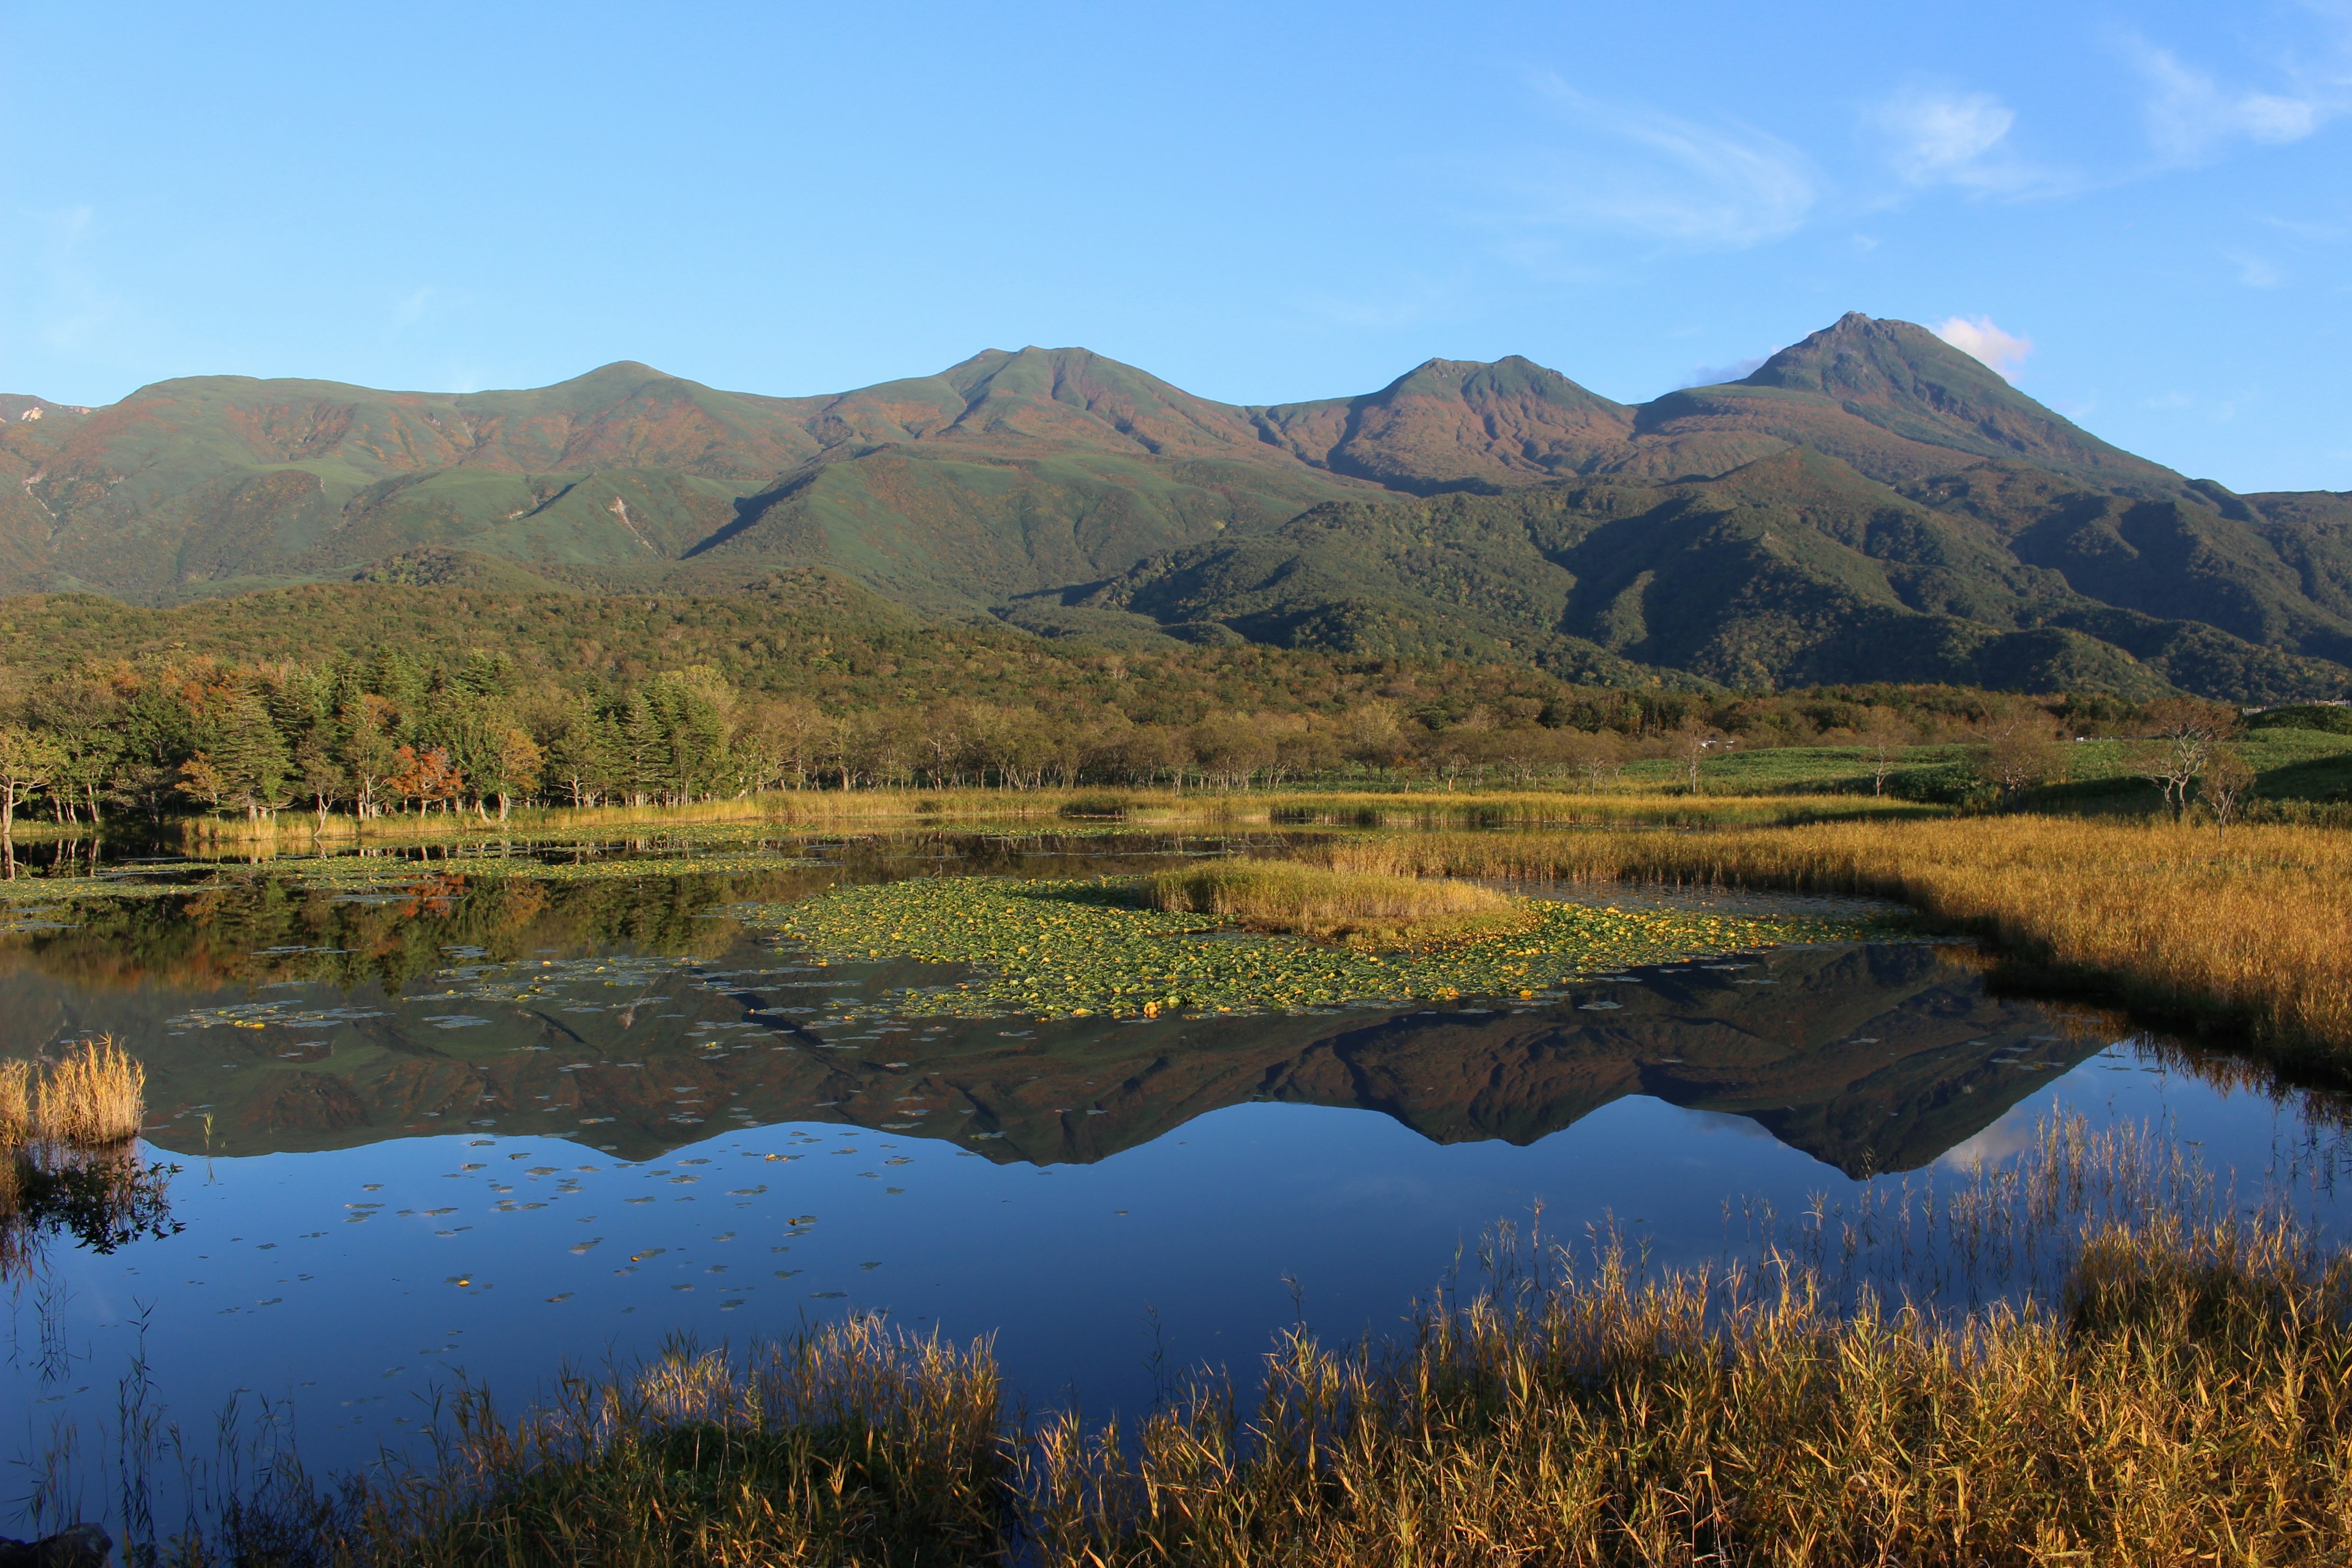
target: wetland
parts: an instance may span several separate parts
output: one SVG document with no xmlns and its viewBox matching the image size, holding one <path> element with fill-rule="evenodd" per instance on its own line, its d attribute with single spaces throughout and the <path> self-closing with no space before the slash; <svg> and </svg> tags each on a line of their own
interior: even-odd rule
<svg viewBox="0 0 2352 1568">
<path fill-rule="evenodd" d="M 45 1521 L 109 1516 L 127 1444 L 230 1428 L 284 1446 L 320 1476 L 406 1451 L 467 1387 L 521 1405 L 570 1369 L 632 1367 L 682 1342 L 740 1348 L 870 1322 L 989 1346 L 1009 1406 L 1136 1420 L 1206 1367 L 1254 1383 L 1286 1331 L 1342 1345 L 1405 1332 L 1421 1305 L 1475 1289 L 1503 1234 L 1620 1237 L 1652 1268 L 1718 1268 L 1830 1235 L 1829 1216 L 1927 1205 L 2031 1153 L 2053 1124 L 2171 1140 L 2232 1195 L 2333 1237 L 2345 1101 L 2323 1081 L 2285 1082 L 2263 1060 L 2010 984 L 1968 939 L 1888 901 L 1696 885 L 1482 879 L 1513 918 L 1416 946 L 1310 940 L 1150 896 L 1154 879 L 1418 842 L 1276 827 L 1143 831 L 1115 823 L 1035 832 L 932 831 L 816 837 L 751 831 L 272 860 L 248 866 L 61 859 L 9 883 L 0 939 L 0 1056 L 45 1060 L 100 1035 L 126 1043 L 146 1073 L 141 1141 L 104 1158 L 26 1163 L 9 1212 L 8 1453 L 26 1503 Z M 2018 1299 L 2019 1279 L 1941 1259 L 1941 1305 Z"/>
</svg>

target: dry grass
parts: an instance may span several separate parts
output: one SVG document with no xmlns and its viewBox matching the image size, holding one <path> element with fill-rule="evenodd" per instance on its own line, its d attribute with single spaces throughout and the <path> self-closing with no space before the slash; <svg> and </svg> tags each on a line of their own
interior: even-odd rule
<svg viewBox="0 0 2352 1568">
<path fill-rule="evenodd" d="M 504 821 L 470 811 L 394 813 L 363 820 L 331 814 L 322 825 L 313 813 L 288 811 L 252 824 L 240 817 L 194 817 L 181 823 L 182 846 L 190 854 L 232 847 L 292 847 L 332 844 L 423 841 L 500 836 L 532 837 L 585 834 L 637 827 L 722 823 L 766 824 L 781 820 L 774 796 L 701 802 L 677 806 L 541 807 L 515 810 Z"/>
<path fill-rule="evenodd" d="M 0 1150 L 12 1150 L 29 1142 L 33 1134 L 34 1114 L 32 1064 L 21 1060 L 0 1060 Z"/>
<path fill-rule="evenodd" d="M 1850 1313 L 1828 1310 L 1808 1274 L 1675 1273 L 1643 1281 L 1615 1250 L 1529 1296 L 1423 1314 L 1402 1353 L 1333 1352 L 1294 1336 L 1272 1357 L 1267 1389 L 1246 1421 L 1221 1388 L 1205 1389 L 1129 1433 L 1087 1434 L 1074 1420 L 1048 1429 L 1040 1445 L 1040 1560 L 1053 1564 L 1450 1563 L 1912 1565 L 2341 1562 L 2352 1548 L 2352 1270 L 2340 1262 L 2314 1277 L 2286 1233 L 2156 1228 L 2094 1237 L 2055 1310 L 1991 1309 L 1952 1321 L 1867 1302 Z"/>
<path fill-rule="evenodd" d="M 1160 872 L 1143 883 L 1143 895 L 1152 908 L 1234 917 L 1247 929 L 1371 946 L 1420 946 L 1490 935 L 1528 923 L 1528 916 L 1511 899 L 1495 890 L 1459 881 L 1332 868 L 1286 861 L 1232 860 Z"/>
<path fill-rule="evenodd" d="M 1898 900 L 1990 940 L 2014 966 L 2179 1017 L 2248 1026 L 2273 1047 L 2335 1055 L 2352 1048 L 2352 836 L 2315 826 L 2253 826 L 2233 830 L 2225 847 L 2210 834 L 2170 825 L 2016 816 L 1918 822 L 1811 824 L 1769 829 L 1639 834 L 1487 835 L 1442 834 L 1335 847 L 1330 858 L 1351 868 L 1416 875 L 1573 880 L 1667 879 L 1869 895 Z"/>
<path fill-rule="evenodd" d="M 1912 818 L 1943 815 L 1943 807 L 1852 795 L 1717 796 L 1633 792 L 1595 795 L 1556 791 L 1415 792 L 1190 791 L 1084 789 L 792 790 L 677 806 L 527 807 L 515 810 L 503 821 L 470 811 L 392 814 L 365 820 L 287 810 L 257 823 L 228 816 L 193 817 L 181 824 L 182 847 L 188 853 L 269 850 L 337 844 L 577 836 L 638 827 L 725 823 L 823 828 L 887 824 L 1118 818 L 1147 826 L 1193 822 L 1401 826 L 1765 825 L 1858 818 Z"/>
<path fill-rule="evenodd" d="M 0 1062 L 0 1148 L 21 1148 L 39 1142 L 81 1148 L 105 1148 L 134 1139 L 144 1122 L 144 1070 L 110 1036 L 84 1042 L 60 1060 L 42 1067 L 21 1061 Z"/>
<path fill-rule="evenodd" d="M 668 1567 L 677 1564 L 877 1563 L 908 1568 L 993 1561 L 1006 1533 L 1010 1449 L 1000 1426 L 1000 1381 L 983 1345 L 961 1352 L 887 1329 L 878 1318 L 858 1318 L 755 1349 L 744 1361 L 677 1344 L 638 1374 L 604 1381 L 566 1379 L 557 1402 L 505 1423 L 479 1389 L 458 1395 L 431 1465 L 325 1500 L 299 1479 L 220 1520 L 217 1529 L 168 1542 L 154 1560 L 182 1566 L 364 1563 L 374 1568 Z"/>
</svg>

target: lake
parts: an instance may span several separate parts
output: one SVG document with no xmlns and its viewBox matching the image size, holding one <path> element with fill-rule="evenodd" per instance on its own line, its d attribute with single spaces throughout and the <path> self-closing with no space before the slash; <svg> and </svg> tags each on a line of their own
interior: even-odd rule
<svg viewBox="0 0 2352 1568">
<path fill-rule="evenodd" d="M 18 900 L 0 942 L 0 1053 L 22 1057 L 110 1031 L 146 1064 L 150 1125 L 126 1207 L 65 1216 L 13 1270 L 6 1457 L 68 1458 L 94 1515 L 127 1398 L 205 1437 L 232 1401 L 247 1426 L 291 1436 L 314 1470 L 357 1465 L 428 1423 L 436 1390 L 486 1381 L 512 1409 L 563 1368 L 628 1364 L 681 1336 L 734 1343 L 865 1310 L 961 1342 L 985 1337 L 1031 1409 L 1138 1410 L 1198 1366 L 1248 1372 L 1278 1331 L 1299 1322 L 1331 1339 L 1390 1333 L 1419 1299 L 1478 1278 L 1481 1243 L 1500 1224 L 1572 1240 L 1613 1225 L 1664 1266 L 1725 1259 L 1890 1187 L 1919 1191 L 2012 1156 L 2055 1111 L 2164 1129 L 2250 1200 L 2263 1194 L 2335 1230 L 2343 1102 L 2067 1004 L 1994 994 L 1970 948 L 1917 934 L 1628 966 L 1530 994 L 1230 1015 L 945 1017 L 908 1002 L 961 971 L 906 958 L 823 962 L 745 911 L 913 876 L 1061 878 L 1129 872 L 1207 854 L 1281 853 L 1285 838 L 950 836 L 541 851 L 492 875 L 467 860 L 260 866 L 205 885 L 182 866 L 123 867 L 150 894 L 114 901 Z M 1628 907 L 1853 914 L 1830 901 L 1617 889 L 1559 895 Z"/>
</svg>

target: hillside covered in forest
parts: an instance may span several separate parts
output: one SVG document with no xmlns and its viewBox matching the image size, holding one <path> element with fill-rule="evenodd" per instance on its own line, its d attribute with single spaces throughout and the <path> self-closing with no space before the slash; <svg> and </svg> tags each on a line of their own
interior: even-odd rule
<svg viewBox="0 0 2352 1568">
<path fill-rule="evenodd" d="M 762 599 L 791 577 L 798 623 L 908 628 L 985 624 L 1124 651 L 1251 642 L 1349 657 L 1513 663 L 1584 683 L 1767 689 L 1872 679 L 2147 695 L 2175 689 L 2255 703 L 2352 695 L 2352 495 L 2234 494 L 2107 446 L 1918 326 L 1849 314 L 1737 381 L 1621 405 L 1529 361 L 1429 362 L 1374 394 L 1296 405 L 1216 404 L 1082 349 L 990 351 L 931 376 L 807 398 L 725 393 L 624 363 L 547 389 L 437 395 L 313 382 L 202 377 L 160 383 L 96 409 L 0 395 L 0 595 L 91 595 L 145 607 L 315 585 L 234 600 L 203 617 L 228 641 L 296 602 L 323 625 L 349 618 L 373 584 L 437 586 L 488 595 Z M 119 623 L 135 642 L 166 624 L 133 615 Z"/>
</svg>

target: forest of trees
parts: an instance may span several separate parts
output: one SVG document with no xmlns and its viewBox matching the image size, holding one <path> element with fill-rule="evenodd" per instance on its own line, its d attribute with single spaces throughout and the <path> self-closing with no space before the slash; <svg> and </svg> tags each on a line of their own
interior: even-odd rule
<svg viewBox="0 0 2352 1568">
<path fill-rule="evenodd" d="M 449 660 L 383 651 L 372 658 L 238 664 L 211 657 L 149 657 L 20 679 L 0 691 L 0 830 L 30 807 L 65 823 L 201 812 L 259 818 L 288 809 L 371 817 L 396 812 L 465 812 L 503 819 L 516 805 L 675 805 L 784 788 L 1123 786 L 1234 789 L 1309 779 L 1521 784 L 1571 775 L 1600 785 L 1630 757 L 1672 755 L 1692 773 L 1715 749 L 1838 742 L 1893 752 L 1918 741 L 2127 723 L 2137 710 L 2110 700 L 2056 705 L 1948 688 L 1874 688 L 1752 697 L 1557 688 L 1549 696 L 1498 694 L 1467 704 L 1441 671 L 1376 666 L 1253 711 L 1209 705 L 1171 715 L 1159 691 L 1140 720 L 1114 700 L 1118 682 L 1026 703 L 951 697 L 842 706 L 742 689 L 709 666 L 563 685 L 485 652 Z"/>
</svg>

